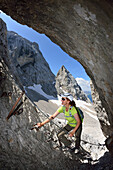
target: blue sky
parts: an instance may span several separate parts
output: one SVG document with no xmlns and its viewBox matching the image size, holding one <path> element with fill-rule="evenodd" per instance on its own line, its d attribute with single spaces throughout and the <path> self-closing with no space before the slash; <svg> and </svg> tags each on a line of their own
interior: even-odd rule
<svg viewBox="0 0 113 170">
<path fill-rule="evenodd" d="M 82 78 L 85 80 L 89 81 L 90 79 L 86 73 L 84 69 L 80 63 L 74 59 L 72 58 L 67 54 L 57 45 L 52 42 L 48 37 L 43 34 L 41 34 L 37 32 L 31 28 L 27 27 L 29 26 L 22 25 L 11 19 L 11 17 L 10 17 L 5 14 L 1 12 L 0 14 L 0 18 L 2 18 L 6 24 L 7 26 L 7 30 L 9 31 L 13 31 L 32 42 L 36 42 L 39 46 L 39 48 L 42 53 L 44 58 L 45 58 L 49 65 L 52 72 L 56 75 L 58 71 L 61 67 L 63 65 L 65 66 L 68 71 L 72 74 L 74 78 Z"/>
</svg>

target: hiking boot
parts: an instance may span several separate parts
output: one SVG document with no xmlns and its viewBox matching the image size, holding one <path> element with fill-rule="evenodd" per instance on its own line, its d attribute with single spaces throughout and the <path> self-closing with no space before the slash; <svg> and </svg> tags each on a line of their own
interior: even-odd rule
<svg viewBox="0 0 113 170">
<path fill-rule="evenodd" d="M 72 149 L 68 146 L 62 146 L 62 149 L 67 150 L 68 149 Z"/>
<path fill-rule="evenodd" d="M 68 148 L 65 146 L 60 146 L 62 145 L 58 146 L 59 150 L 64 150 Z"/>
<path fill-rule="evenodd" d="M 76 154 L 79 153 L 79 149 L 75 149 L 74 153 Z"/>
<path fill-rule="evenodd" d="M 76 148 L 77 147 L 72 147 L 74 148 L 70 148 L 70 152 L 74 152 Z"/>
<path fill-rule="evenodd" d="M 70 152 L 77 153 L 79 152 L 79 148 L 73 147 L 74 148 L 70 148 Z"/>
</svg>

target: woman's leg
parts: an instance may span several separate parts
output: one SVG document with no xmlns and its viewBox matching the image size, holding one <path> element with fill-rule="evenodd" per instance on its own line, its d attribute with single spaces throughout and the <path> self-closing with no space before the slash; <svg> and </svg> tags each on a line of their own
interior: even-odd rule
<svg viewBox="0 0 113 170">
<path fill-rule="evenodd" d="M 81 138 L 82 126 L 82 122 L 81 124 L 75 133 L 75 148 L 78 149 L 79 149 L 80 145 Z"/>
<path fill-rule="evenodd" d="M 73 127 L 71 127 L 71 126 L 67 124 L 64 128 L 59 131 L 57 135 L 59 140 L 60 145 L 62 145 L 61 142 L 67 147 L 69 147 L 71 145 L 71 141 L 67 139 L 64 135 L 68 133 L 69 131 L 73 129 Z"/>
</svg>

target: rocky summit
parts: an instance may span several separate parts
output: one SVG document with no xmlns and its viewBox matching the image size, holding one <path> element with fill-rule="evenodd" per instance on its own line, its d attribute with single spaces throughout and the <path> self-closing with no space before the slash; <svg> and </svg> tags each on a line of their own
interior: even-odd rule
<svg viewBox="0 0 113 170">
<path fill-rule="evenodd" d="M 89 98 L 86 95 L 82 90 L 80 86 L 78 84 L 76 80 L 65 67 L 66 66 L 62 66 L 58 72 L 56 78 L 56 86 L 57 92 L 59 95 L 65 93 L 63 92 L 71 93 L 75 99 L 80 100 L 81 100 L 85 101 L 90 102 Z"/>
</svg>

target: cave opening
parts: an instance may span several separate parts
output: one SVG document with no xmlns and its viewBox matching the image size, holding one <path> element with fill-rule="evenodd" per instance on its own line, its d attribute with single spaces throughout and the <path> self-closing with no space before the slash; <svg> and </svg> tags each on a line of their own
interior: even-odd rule
<svg viewBox="0 0 113 170">
<path fill-rule="evenodd" d="M 67 63 L 67 67 L 65 67 L 69 70 L 67 71 L 70 71 L 70 68 L 67 68 L 70 66 L 71 68 L 73 63 L 73 66 L 74 70 L 75 70 L 74 66 L 77 64 L 79 64 L 80 69 L 84 70 L 82 71 L 85 72 L 85 71 L 82 67 L 81 65 L 80 67 L 80 63 L 76 63 L 77 61 L 72 58 L 68 56 L 66 55 L 68 54 L 63 54 L 66 56 L 62 59 L 61 58 L 61 57 L 60 58 L 59 60 L 63 60 L 64 61 L 59 61 L 62 63 L 57 65 L 60 65 L 58 66 L 66 65 Z M 50 41 L 46 36 L 45 45 L 47 45 L 47 41 Z M 57 57 L 54 55 L 54 56 L 53 58 L 52 56 L 53 62 L 54 64 L 55 62 L 55 61 L 54 57 Z M 32 34 L 30 34 L 31 38 L 32 36 L 33 35 L 33 37 L 36 38 L 35 33 L 34 35 Z M 44 44 L 44 42 L 42 38 L 41 43 L 42 41 L 42 47 Z M 89 78 L 90 77 L 87 77 L 87 75 L 83 75 L 86 76 L 87 78 L 86 78 L 88 82 Z M 43 50 L 41 50 L 44 56 L 45 58 L 45 52 L 44 54 Z M 52 68 L 53 65 L 53 68 L 54 66 L 53 64 L 52 67 L 51 64 L 50 63 L 50 67 Z M 35 32 L 35 31 L 30 28 L 29 29 L 31 30 Z M 45 35 L 41 35 L 44 37 L 45 39 Z M 47 50 L 46 47 L 47 46 L 43 47 Z M 62 50 L 58 47 L 56 47 L 60 49 L 58 50 Z M 72 70 L 71 73 L 73 76 Z M 21 27 L 22 30 L 21 31 L 24 29 Z M 32 40 L 34 43 L 34 39 Z M 55 45 L 53 44 L 53 46 L 57 46 Z M 47 52 L 48 55 L 46 56 L 50 56 L 49 55 Z M 60 56 L 62 56 L 61 55 L 60 53 L 59 56 Z M 24 37 L 27 39 L 29 38 Z M 50 50 L 47 51 L 48 53 L 49 51 Z M 62 53 L 64 53 L 63 50 Z M 70 61 L 71 58 L 72 61 Z M 19 32 L 18 34 L 20 35 Z M 48 60 L 50 59 L 45 59 Z M 75 75 L 77 72 L 76 70 L 76 72 Z M 82 72 L 81 74 L 83 74 Z M 18 28 L 17 29 L 18 31 Z M 19 29 L 20 31 L 20 28 Z M 15 32 L 15 29 L 14 30 Z M 66 61 L 67 60 L 69 61 Z"/>
<path fill-rule="evenodd" d="M 13 31 L 24 38 L 32 42 L 36 42 L 39 46 L 39 49 L 43 55 L 45 59 L 48 63 L 52 72 L 56 76 L 60 68 L 61 68 L 63 64 L 66 68 L 72 75 L 80 86 L 84 92 L 89 98 L 92 103 L 91 89 L 90 86 L 90 78 L 85 71 L 85 70 L 81 64 L 76 60 L 71 57 L 66 53 L 57 45 L 52 42 L 46 35 L 42 34 L 39 33 L 25 25 L 22 25 L 18 23 L 9 16 L 4 13 L 1 10 L 0 17 L 3 19 L 7 26 L 7 30 L 9 31 Z"/>
</svg>

